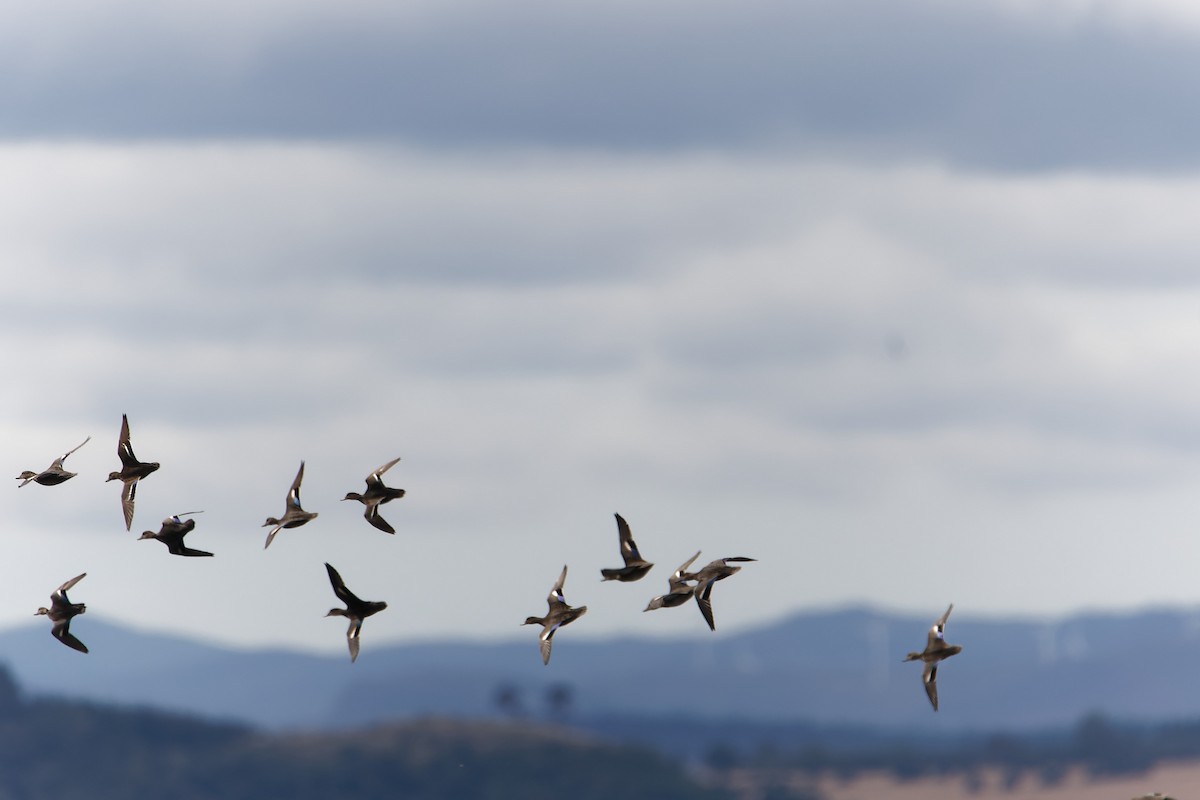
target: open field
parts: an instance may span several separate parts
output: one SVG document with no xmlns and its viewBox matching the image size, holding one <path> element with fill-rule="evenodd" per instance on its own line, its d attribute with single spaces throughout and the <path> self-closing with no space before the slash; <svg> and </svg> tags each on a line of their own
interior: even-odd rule
<svg viewBox="0 0 1200 800">
<path fill-rule="evenodd" d="M 1200 762 L 1162 764 L 1141 775 L 1090 777 L 1081 769 L 1069 771 L 1057 785 L 1044 786 L 1034 774 L 1026 774 L 1012 787 L 1005 787 L 1002 773 L 998 771 L 981 773 L 981 783 L 972 791 L 963 775 L 899 782 L 890 776 L 875 773 L 845 782 L 832 776 L 820 780 L 817 785 L 823 800 L 951 800 L 1071 800 L 1126 800 L 1156 791 L 1183 800 L 1200 796 Z"/>
<path fill-rule="evenodd" d="M 1044 785 L 1035 773 L 1029 771 L 1008 787 L 1003 772 L 997 769 L 984 770 L 973 780 L 961 774 L 905 780 L 880 772 L 867 773 L 847 780 L 831 774 L 815 778 L 806 773 L 768 774 L 754 770 L 734 770 L 726 773 L 721 783 L 741 800 L 761 800 L 765 797 L 814 797 L 823 800 L 1006 800 L 1128 800 L 1158 791 L 1176 800 L 1200 797 L 1200 761 L 1161 764 L 1143 774 L 1131 776 L 1089 776 L 1083 768 L 1070 769 L 1055 785 Z"/>
</svg>

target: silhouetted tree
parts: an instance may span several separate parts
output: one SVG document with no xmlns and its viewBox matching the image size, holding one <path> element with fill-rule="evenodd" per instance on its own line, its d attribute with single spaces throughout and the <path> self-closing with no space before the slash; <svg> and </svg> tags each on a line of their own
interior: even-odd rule
<svg viewBox="0 0 1200 800">
<path fill-rule="evenodd" d="M 494 702 L 498 711 L 504 716 L 515 717 L 523 716 L 524 712 L 520 689 L 512 683 L 502 683 L 496 689 L 494 696 Z"/>
<path fill-rule="evenodd" d="M 574 690 L 571 685 L 563 683 L 555 683 L 548 687 L 546 694 L 546 700 L 548 713 L 551 719 L 561 722 L 565 721 L 569 716 L 574 704 Z"/>
</svg>

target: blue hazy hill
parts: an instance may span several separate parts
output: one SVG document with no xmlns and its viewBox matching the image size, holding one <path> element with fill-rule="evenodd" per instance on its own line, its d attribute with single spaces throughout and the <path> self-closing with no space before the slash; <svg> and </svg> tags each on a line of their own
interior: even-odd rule
<svg viewBox="0 0 1200 800">
<path fill-rule="evenodd" d="M 17 680 L 27 692 L 156 707 L 242 721 L 270 728 L 330 728 L 419 715 L 482 716 L 497 714 L 497 694 L 503 688 L 532 716 L 543 712 L 546 694 L 555 686 L 568 688 L 572 714 L 582 718 L 615 715 L 732 718 L 770 722 L 802 720 L 822 723 L 986 729 L 1068 725 L 1093 710 L 1123 718 L 1152 720 L 1200 715 L 1195 669 L 1200 662 L 1200 610 L 1163 610 L 1119 615 L 1089 614 L 1048 622 L 1025 619 L 979 619 L 955 612 L 946 638 L 965 647 L 940 670 L 941 713 L 933 714 L 922 691 L 919 664 L 901 662 L 905 652 L 922 649 L 931 619 L 854 608 L 801 614 L 753 630 L 657 639 L 559 637 L 550 667 L 542 666 L 532 632 L 510 642 L 428 641 L 388 645 L 373 641 L 354 665 L 342 653 L 329 657 L 278 650 L 237 651 L 176 637 L 134 631 L 88 616 L 85 640 L 93 652 L 79 655 L 56 643 L 43 625 L 25 626 L 0 633 L 0 647 Z"/>
</svg>

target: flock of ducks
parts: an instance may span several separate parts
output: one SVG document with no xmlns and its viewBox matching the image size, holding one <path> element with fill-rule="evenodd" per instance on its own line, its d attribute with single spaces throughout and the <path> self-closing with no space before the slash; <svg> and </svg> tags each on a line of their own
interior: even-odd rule
<svg viewBox="0 0 1200 800">
<path fill-rule="evenodd" d="M 644 611 L 681 605 L 690 598 L 694 598 L 710 629 L 716 631 L 711 606 L 711 595 L 713 584 L 738 572 L 742 567 L 730 566 L 730 562 L 751 562 L 757 559 L 745 557 L 729 557 L 713 561 L 697 572 L 686 572 L 687 568 L 700 556 L 699 550 L 669 578 L 670 593 L 652 598 Z M 587 606 L 572 607 L 566 601 L 562 591 L 569 567 L 565 565 L 547 597 L 548 611 L 544 617 L 528 616 L 523 625 L 540 625 L 539 646 L 543 663 L 549 665 L 553 637 L 557 630 L 586 614 Z M 602 581 L 635 582 L 646 576 L 654 565 L 642 557 L 625 519 L 618 512 L 615 516 L 618 532 L 620 553 L 624 562 L 624 567 L 600 569 Z"/>
<path fill-rule="evenodd" d="M 117 449 L 122 469 L 110 473 L 106 481 L 118 480 L 122 482 L 121 504 L 126 530 L 131 531 L 139 482 L 160 468 L 159 462 L 141 462 L 132 449 L 128 416 L 123 414 Z M 329 579 L 335 595 L 346 607 L 331 609 L 326 616 L 339 616 L 349 619 L 347 637 L 351 661 L 356 660 L 359 652 L 359 635 L 365 618 L 385 609 L 387 604 L 381 601 L 363 601 L 349 590 L 335 568 L 326 562 Z M 70 632 L 71 619 L 86 612 L 86 604 L 70 602 L 67 592 L 87 575 L 83 573 L 65 582 L 52 593 L 50 607 L 40 607 L 34 615 L 46 615 L 52 623 L 51 634 L 66 646 L 83 653 L 89 652 L 87 646 Z M 366 507 L 364 515 L 371 526 L 394 535 L 395 529 L 379 515 L 379 506 L 404 496 L 404 490 L 385 486 L 381 476 L 401 459 L 395 458 L 367 475 L 365 493 L 349 492 L 342 500 L 357 500 Z M 186 557 L 212 557 L 214 553 L 188 547 L 183 540 L 197 525 L 193 516 L 203 511 L 190 511 L 173 515 L 163 520 L 158 531 L 144 531 L 138 540 L 155 539 L 165 544 L 170 554 Z M 263 548 L 269 547 L 279 530 L 300 527 L 319 515 L 303 510 L 300 500 L 300 488 L 304 472 L 303 460 L 287 495 L 285 509 L 282 518 L 268 517 L 263 527 L 271 527 Z M 60 485 L 78 474 L 65 469 L 64 463 L 67 458 L 90 441 L 91 436 L 56 460 L 43 472 L 24 471 L 17 477 L 19 489 L 33 482 L 45 486 Z"/>
<path fill-rule="evenodd" d="M 742 570 L 740 564 L 757 560 L 739 555 L 717 559 L 695 571 L 689 570 L 700 555 L 699 550 L 676 569 L 668 579 L 668 592 L 651 598 L 644 611 L 680 606 L 693 598 L 709 629 L 715 631 L 712 603 L 713 586 Z M 159 462 L 141 462 L 133 451 L 128 416 L 123 413 L 117 449 L 122 469 L 111 472 L 106 480 L 122 482 L 121 506 L 127 532 L 132 527 L 138 483 L 161 468 Z M 544 665 L 549 663 L 555 632 L 587 613 L 587 606 L 572 607 L 565 599 L 564 586 L 569 567 L 564 565 L 547 598 L 548 609 L 544 616 L 528 616 L 523 624 L 540 626 L 539 649 Z M 352 663 L 358 658 L 363 620 L 387 608 L 387 602 L 362 600 L 348 588 L 338 571 L 326 562 L 326 569 L 334 594 L 346 607 L 331 609 L 326 616 L 339 616 L 350 620 L 346 635 Z M 348 492 L 343 499 L 361 502 L 367 523 L 379 530 L 393 535 L 396 529 L 380 514 L 380 507 L 405 495 L 405 490 L 385 485 L 383 475 L 401 460 L 396 457 L 367 474 L 365 492 Z M 51 634 L 68 647 L 87 654 L 87 647 L 69 631 L 72 618 L 86 612 L 86 604 L 71 602 L 67 594 L 87 573 L 83 573 L 63 583 L 51 594 L 51 606 L 39 608 L 35 615 L 46 615 L 53 624 Z M 920 660 L 924 663 L 923 684 L 935 712 L 939 708 L 936 680 L 939 662 L 961 651 L 961 646 L 946 644 L 943 632 L 953 605 L 930 627 L 924 652 L 910 652 L 904 661 Z M 643 558 L 627 522 L 618 512 L 615 517 L 623 566 L 600 569 L 602 581 L 635 582 L 645 577 L 655 565 Z M 179 512 L 162 521 L 159 531 L 144 531 L 139 540 L 154 539 L 165 544 L 170 554 L 185 557 L 211 557 L 213 553 L 189 547 L 183 541 L 196 525 L 194 516 L 202 511 Z M 319 515 L 303 509 L 300 495 L 305 465 L 302 461 L 287 493 L 282 517 L 268 517 L 262 526 L 270 528 L 263 545 L 266 550 L 281 530 L 301 527 Z M 64 467 L 65 460 L 90 441 L 90 437 L 55 460 L 42 472 L 25 470 L 17 478 L 22 488 L 31 482 L 46 486 L 59 485 L 77 475 Z"/>
<path fill-rule="evenodd" d="M 715 584 L 737 573 L 742 567 L 735 564 L 757 561 L 745 556 L 727 557 L 715 560 L 694 572 L 688 570 L 702 553 L 698 551 L 677 568 L 668 580 L 669 591 L 650 600 L 644 611 L 683 605 L 693 598 L 710 630 L 715 631 L 711 597 Z M 574 607 L 566 602 L 563 590 L 568 569 L 565 565 L 547 597 L 548 611 L 544 617 L 528 616 L 523 624 L 541 626 L 539 645 L 544 665 L 549 663 L 554 633 L 587 613 L 587 606 Z M 945 625 L 953 608 L 952 603 L 929 630 L 925 649 L 920 652 L 910 652 L 903 661 L 921 660 L 924 664 L 923 684 L 934 711 L 938 711 L 938 694 L 936 680 L 939 662 L 962 651 L 962 646 L 947 644 L 944 638 Z M 646 576 L 654 565 L 642 557 L 626 520 L 618 512 L 615 516 L 618 532 L 620 553 L 624 562 L 624 567 L 600 569 L 602 581 L 635 582 Z"/>
</svg>

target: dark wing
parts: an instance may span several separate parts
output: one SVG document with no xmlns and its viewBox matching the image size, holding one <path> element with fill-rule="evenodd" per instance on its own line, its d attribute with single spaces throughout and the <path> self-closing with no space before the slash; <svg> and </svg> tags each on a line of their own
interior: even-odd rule
<svg viewBox="0 0 1200 800">
<path fill-rule="evenodd" d="M 73 453 L 79 449 L 89 441 L 90 441 L 90 435 L 81 444 L 68 451 L 62 456 L 55 460 L 51 468 L 57 467 L 61 470 L 63 467 L 63 461 Z"/>
<path fill-rule="evenodd" d="M 204 551 L 187 547 L 183 544 L 182 539 L 168 542 L 168 549 L 171 554 L 190 557 L 210 557 L 214 555 L 210 552 Z"/>
<path fill-rule="evenodd" d="M 132 520 L 134 515 L 135 502 L 138 479 L 132 479 L 134 480 L 124 481 L 122 487 L 122 508 L 127 531 L 131 529 Z"/>
<path fill-rule="evenodd" d="M 275 526 L 268 534 L 265 541 L 264 549 L 267 549 L 272 542 L 277 533 L 282 529 L 282 524 Z"/>
<path fill-rule="evenodd" d="M 287 498 L 287 503 L 288 507 L 293 507 L 297 509 L 301 509 L 300 494 L 300 488 L 304 472 L 304 462 L 302 461 L 297 474 L 289 490 Z"/>
<path fill-rule="evenodd" d="M 688 568 L 700 555 L 702 551 L 696 551 L 698 552 L 680 566 L 669 580 L 669 585 L 672 590 L 684 587 L 686 583 L 685 575 Z"/>
<path fill-rule="evenodd" d="M 56 594 L 61 595 L 65 600 L 66 596 L 66 592 L 72 588 L 88 574 L 85 572 L 65 582 L 56 590 Z"/>
<path fill-rule="evenodd" d="M 618 528 L 620 549 L 622 558 L 627 566 L 641 561 L 641 556 L 636 544 L 632 538 L 631 531 L 625 519 L 619 514 L 614 514 Z"/>
<path fill-rule="evenodd" d="M 547 599 L 551 612 L 555 609 L 555 603 L 559 604 L 566 605 L 563 589 L 567 572 L 567 565 L 564 566 Z"/>
<path fill-rule="evenodd" d="M 711 595 L 713 587 L 716 581 L 711 579 L 702 584 L 698 584 L 694 592 L 694 596 L 703 616 L 711 630 L 715 632 L 715 626 L 711 604 Z"/>
<path fill-rule="evenodd" d="M 395 534 L 395 529 L 380 515 L 378 505 L 368 505 L 364 512 L 365 519 L 374 527 L 384 532 L 391 534 Z"/>
<path fill-rule="evenodd" d="M 366 482 L 368 489 L 375 488 L 382 488 L 383 484 L 381 476 L 389 470 L 393 466 L 401 460 L 399 456 L 376 469 L 371 474 L 366 477 Z"/>
<path fill-rule="evenodd" d="M 936 621 L 935 625 L 940 631 L 944 633 L 944 629 L 954 605 L 951 603 L 944 614 Z"/>
<path fill-rule="evenodd" d="M 937 666 L 936 662 L 926 662 L 924 666 L 923 675 L 925 690 L 935 712 L 938 710 L 938 695 L 936 682 L 937 670 Z"/>
<path fill-rule="evenodd" d="M 337 570 L 327 563 L 325 563 L 331 584 L 336 596 L 350 607 L 354 605 L 362 605 L 363 602 L 348 589 Z"/>
<path fill-rule="evenodd" d="M 69 618 L 55 623 L 51 631 L 53 636 L 61 642 L 75 650 L 84 653 L 88 653 L 87 647 L 77 638 L 69 632 Z"/>
<path fill-rule="evenodd" d="M 944 633 L 945 625 L 952 610 L 954 604 L 951 604 L 944 614 L 938 619 L 930 629 L 927 638 L 927 650 L 937 650 L 945 648 Z"/>
<path fill-rule="evenodd" d="M 138 463 L 131 446 L 130 437 L 130 432 L 127 415 L 122 414 L 122 423 L 117 451 L 120 459 L 124 467 L 128 467 L 134 464 Z"/>
<path fill-rule="evenodd" d="M 548 665 L 552 649 L 552 639 L 554 632 L 558 629 L 558 624 L 550 626 L 546 626 L 539 637 L 539 646 L 544 665 Z"/>
<path fill-rule="evenodd" d="M 360 634 L 363 622 L 362 618 L 351 618 L 347 632 L 348 644 L 352 664 L 358 656 L 360 647 Z"/>
</svg>

